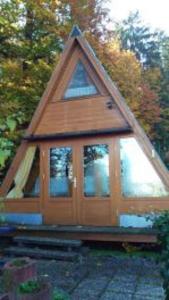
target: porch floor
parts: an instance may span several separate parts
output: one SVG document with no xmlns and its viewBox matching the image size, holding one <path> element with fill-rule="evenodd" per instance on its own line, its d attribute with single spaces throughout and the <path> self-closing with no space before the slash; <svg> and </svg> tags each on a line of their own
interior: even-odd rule
<svg viewBox="0 0 169 300">
<path fill-rule="evenodd" d="M 67 225 L 37 225 L 35 226 L 29 225 L 17 226 L 17 230 L 16 230 L 15 234 L 25 234 L 33 236 L 44 236 L 61 238 L 68 239 L 88 240 L 105 241 L 130 242 L 157 243 L 157 230 L 150 228 L 136 228 L 130 227 L 126 228 L 122 227 L 94 226 Z"/>
</svg>

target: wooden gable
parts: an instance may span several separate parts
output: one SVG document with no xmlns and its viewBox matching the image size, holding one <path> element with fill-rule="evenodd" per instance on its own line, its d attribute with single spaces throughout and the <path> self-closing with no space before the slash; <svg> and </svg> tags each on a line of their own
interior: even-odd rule
<svg viewBox="0 0 169 300">
<path fill-rule="evenodd" d="M 129 127 L 128 122 L 127 122 L 105 86 L 100 79 L 95 70 L 92 64 L 87 57 L 84 51 L 77 40 L 74 37 L 72 43 L 72 49 L 69 51 L 67 59 L 61 58 L 61 62 L 64 59 L 62 67 L 60 68 L 58 76 L 54 75 L 54 82 L 52 83 L 53 87 L 49 97 L 41 114 L 36 122 L 36 126 L 32 128 L 32 132 L 28 131 L 30 133 L 34 135 L 51 135 L 59 133 L 91 131 L 95 130 L 114 129 L 123 130 Z M 88 96 L 68 99 L 64 99 L 64 94 L 73 75 L 75 69 L 79 61 L 81 61 L 95 86 L 98 92 L 96 95 L 90 95 Z M 72 39 L 70 37 L 68 44 Z"/>
</svg>

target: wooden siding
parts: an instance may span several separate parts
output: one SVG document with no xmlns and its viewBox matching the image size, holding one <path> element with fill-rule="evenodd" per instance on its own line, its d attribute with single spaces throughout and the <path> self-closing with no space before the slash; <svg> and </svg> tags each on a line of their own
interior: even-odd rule
<svg viewBox="0 0 169 300">
<path fill-rule="evenodd" d="M 21 198 L 23 199 L 15 199 L 5 200 L 5 212 L 8 213 L 35 213 L 40 212 L 40 199 L 36 198 L 37 199 L 29 198 L 31 199 L 27 199 Z"/>
<path fill-rule="evenodd" d="M 114 128 L 127 128 L 128 124 L 123 117 L 116 105 L 114 104 L 112 109 L 107 109 L 107 103 L 111 99 L 108 97 L 92 97 L 78 100 L 72 100 L 53 102 L 47 104 L 46 108 L 37 128 L 34 133 L 38 135 L 45 134 L 50 134 L 66 132 L 73 132 L 87 130 L 92 130 Z"/>
</svg>

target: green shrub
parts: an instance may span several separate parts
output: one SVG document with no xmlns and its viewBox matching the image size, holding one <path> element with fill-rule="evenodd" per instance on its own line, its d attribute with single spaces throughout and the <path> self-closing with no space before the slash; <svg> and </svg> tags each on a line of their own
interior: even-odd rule
<svg viewBox="0 0 169 300">
<path fill-rule="evenodd" d="M 163 285 L 165 292 L 165 300 L 169 300 L 169 211 L 167 210 L 160 214 L 158 218 L 156 218 L 154 222 L 154 226 L 158 231 L 158 236 L 157 234 L 159 244 L 161 245 L 161 254 L 159 257 L 159 262 L 160 262 L 162 266 L 161 268 L 161 272 L 163 280 Z"/>
<path fill-rule="evenodd" d="M 69 300 L 70 299 L 68 295 L 61 291 L 57 290 L 55 290 L 53 294 L 53 300 Z"/>
<path fill-rule="evenodd" d="M 36 293 L 40 291 L 42 286 L 40 282 L 37 280 L 28 280 L 28 281 L 23 283 L 19 285 L 18 290 L 19 293 L 22 294 L 29 294 Z"/>
</svg>

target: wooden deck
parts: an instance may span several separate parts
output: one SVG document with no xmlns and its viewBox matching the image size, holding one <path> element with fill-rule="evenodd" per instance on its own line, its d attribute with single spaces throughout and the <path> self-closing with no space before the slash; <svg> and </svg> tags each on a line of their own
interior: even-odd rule
<svg viewBox="0 0 169 300">
<path fill-rule="evenodd" d="M 157 243 L 157 232 L 155 229 L 147 228 L 133 228 L 111 227 L 82 226 L 78 226 L 44 225 L 40 226 L 17 226 L 17 231 L 16 229 L 15 235 L 21 235 L 21 234 L 33 236 L 47 237 L 51 237 L 67 239 L 71 239 L 100 241 L 126 242 L 143 243 Z"/>
</svg>

